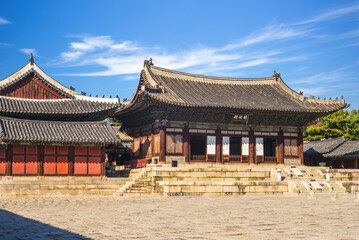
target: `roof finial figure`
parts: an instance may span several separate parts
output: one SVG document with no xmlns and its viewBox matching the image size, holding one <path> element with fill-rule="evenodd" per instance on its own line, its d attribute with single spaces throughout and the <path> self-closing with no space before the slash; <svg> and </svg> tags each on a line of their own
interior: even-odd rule
<svg viewBox="0 0 359 240">
<path fill-rule="evenodd" d="M 280 79 L 280 73 L 277 73 L 275 69 L 274 71 L 274 75 L 272 76 L 276 78 L 276 82 L 278 79 L 279 77 Z"/>
<path fill-rule="evenodd" d="M 146 65 L 150 66 L 153 65 L 152 60 L 152 58 L 148 59 L 150 60 L 144 60 L 144 66 Z"/>
<path fill-rule="evenodd" d="M 34 62 L 34 58 L 32 53 L 30 53 L 30 58 L 29 60 L 30 62 L 32 66 Z"/>
</svg>

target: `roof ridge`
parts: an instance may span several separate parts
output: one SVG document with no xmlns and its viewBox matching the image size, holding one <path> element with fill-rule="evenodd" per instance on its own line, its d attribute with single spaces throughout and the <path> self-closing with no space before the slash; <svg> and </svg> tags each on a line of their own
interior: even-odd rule
<svg viewBox="0 0 359 240">
<path fill-rule="evenodd" d="M 98 125 L 96 124 L 106 125 L 108 121 L 57 121 L 41 120 L 27 119 L 19 118 L 15 118 L 0 116 L 0 121 L 6 120 L 8 121 L 27 122 L 37 122 L 40 124 L 44 123 L 55 124 L 65 124 L 74 125 L 78 124 L 85 125 Z"/>
<path fill-rule="evenodd" d="M 197 74 L 187 73 L 184 72 L 171 70 L 163 68 L 156 66 L 151 65 L 147 67 L 149 68 L 148 69 L 155 74 L 157 74 L 169 77 L 174 77 L 173 75 L 177 76 L 177 78 L 180 78 L 184 80 L 195 81 L 205 82 L 209 83 L 232 84 L 242 84 L 246 83 L 251 84 L 274 84 L 276 79 L 275 77 L 271 77 L 251 78 L 241 78 L 221 77 L 209 76 Z"/>
</svg>

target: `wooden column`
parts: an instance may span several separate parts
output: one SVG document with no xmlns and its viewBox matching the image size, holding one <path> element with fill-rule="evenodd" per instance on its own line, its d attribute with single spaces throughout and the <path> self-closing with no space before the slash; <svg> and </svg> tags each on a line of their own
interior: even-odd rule
<svg viewBox="0 0 359 240">
<path fill-rule="evenodd" d="M 280 129 L 278 135 L 278 149 L 277 147 L 278 151 L 277 155 L 278 157 L 278 163 L 280 164 L 284 164 L 284 136 L 283 131 L 284 130 Z"/>
<path fill-rule="evenodd" d="M 298 132 L 298 154 L 301 161 L 301 165 L 303 165 L 304 164 L 303 159 L 303 133 L 301 129 Z"/>
<path fill-rule="evenodd" d="M 70 176 L 74 176 L 74 164 L 75 158 L 74 160 L 75 156 L 75 147 L 69 146 L 68 151 L 69 151 L 68 154 L 68 175 Z"/>
<path fill-rule="evenodd" d="M 219 127 L 218 125 L 215 133 L 216 135 L 216 161 L 217 165 L 219 163 L 223 163 L 222 158 L 222 143 L 223 141 L 221 131 L 220 125 Z"/>
<path fill-rule="evenodd" d="M 161 162 L 165 162 L 166 154 L 166 128 L 165 126 L 161 126 L 160 129 L 160 152 L 159 161 Z"/>
<path fill-rule="evenodd" d="M 154 150 L 154 130 L 152 126 L 151 134 L 150 138 L 151 136 L 151 162 L 152 164 L 152 160 L 154 156 L 155 151 Z"/>
<path fill-rule="evenodd" d="M 251 128 L 250 127 L 249 134 L 249 162 L 250 164 L 254 164 L 255 162 L 255 143 L 254 130 Z"/>
<path fill-rule="evenodd" d="M 357 169 L 359 168 L 359 161 L 358 157 L 355 157 L 354 162 L 354 168 Z"/>
<path fill-rule="evenodd" d="M 39 146 L 38 149 L 39 153 L 38 154 L 38 165 L 39 163 L 38 170 L 38 174 L 39 176 L 43 176 L 44 174 L 44 146 Z"/>
<path fill-rule="evenodd" d="M 101 169 L 100 176 L 105 176 L 106 172 L 105 165 L 106 159 L 106 155 L 105 148 L 103 145 L 101 148 L 101 164 L 100 162 Z M 108 158 L 107 161 L 109 161 Z"/>
<path fill-rule="evenodd" d="M 189 153 L 189 140 L 190 142 L 189 135 L 189 129 L 187 125 L 188 124 L 186 124 L 183 129 L 183 146 L 184 150 L 185 162 L 189 162 L 190 158 Z"/>
<path fill-rule="evenodd" d="M 7 171 L 6 175 L 11 176 L 12 176 L 12 161 L 13 163 L 12 156 L 12 144 L 9 144 L 7 147 Z"/>
</svg>

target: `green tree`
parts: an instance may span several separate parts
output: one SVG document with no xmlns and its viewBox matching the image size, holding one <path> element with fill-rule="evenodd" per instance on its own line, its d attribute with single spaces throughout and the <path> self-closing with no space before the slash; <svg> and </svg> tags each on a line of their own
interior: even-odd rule
<svg viewBox="0 0 359 240">
<path fill-rule="evenodd" d="M 109 121 L 109 123 L 113 126 L 121 126 L 122 125 L 121 121 L 118 120 L 114 118 L 110 118 Z"/>
<path fill-rule="evenodd" d="M 345 110 L 341 110 L 321 118 L 316 121 L 312 124 L 308 126 L 306 131 L 304 134 L 304 140 L 310 141 L 325 138 L 333 138 L 337 137 L 344 136 L 349 140 L 359 140 L 359 111 L 355 109 L 351 111 Z"/>
</svg>

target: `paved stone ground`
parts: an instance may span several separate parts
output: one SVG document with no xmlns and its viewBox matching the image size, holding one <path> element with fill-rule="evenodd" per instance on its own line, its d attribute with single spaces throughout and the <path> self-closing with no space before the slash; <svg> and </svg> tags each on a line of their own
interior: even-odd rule
<svg viewBox="0 0 359 240">
<path fill-rule="evenodd" d="M 316 239 L 359 239 L 359 203 L 353 195 L 340 195 L 338 199 L 332 200 L 333 194 L 320 194 L 309 200 L 307 195 L 292 196 L 272 195 L 226 196 L 200 197 L 161 197 L 157 196 L 141 197 L 60 197 L 38 198 L 0 198 L 0 239 L 168 239 Z"/>
</svg>

